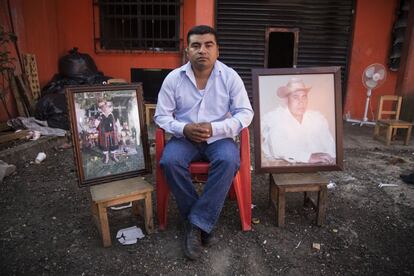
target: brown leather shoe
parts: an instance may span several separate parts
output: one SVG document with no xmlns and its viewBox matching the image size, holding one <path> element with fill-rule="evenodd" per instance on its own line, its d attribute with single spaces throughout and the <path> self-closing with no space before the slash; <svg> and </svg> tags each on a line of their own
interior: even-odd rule
<svg viewBox="0 0 414 276">
<path fill-rule="evenodd" d="M 201 230 L 197 227 L 191 224 L 190 222 L 186 221 L 184 225 L 184 252 L 186 256 L 187 257 L 192 260 L 194 260 L 198 259 L 201 255 L 202 248 L 201 243 Z"/>
<path fill-rule="evenodd" d="M 206 247 L 209 247 L 217 243 L 218 243 L 219 239 L 217 237 L 213 232 L 209 233 L 205 232 L 206 231 L 201 230 L 201 244 Z"/>
</svg>

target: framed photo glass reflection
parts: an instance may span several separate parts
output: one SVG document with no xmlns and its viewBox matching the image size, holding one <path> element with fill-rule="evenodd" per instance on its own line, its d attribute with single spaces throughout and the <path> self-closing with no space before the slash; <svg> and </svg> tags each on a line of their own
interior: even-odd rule
<svg viewBox="0 0 414 276">
<path fill-rule="evenodd" d="M 343 165 L 342 130 L 342 117 L 340 71 L 340 67 L 313 67 L 315 68 L 252 69 L 253 85 L 253 95 L 255 111 L 254 125 L 255 149 L 255 163 L 257 172 L 281 173 L 286 172 L 315 172 L 325 170 L 341 170 Z"/>
<path fill-rule="evenodd" d="M 66 92 L 68 101 L 73 145 L 80 186 L 95 184 L 127 178 L 147 173 L 151 170 L 146 126 L 144 122 L 142 92 L 141 83 L 131 85 L 115 85 L 83 86 L 67 87 Z"/>
</svg>

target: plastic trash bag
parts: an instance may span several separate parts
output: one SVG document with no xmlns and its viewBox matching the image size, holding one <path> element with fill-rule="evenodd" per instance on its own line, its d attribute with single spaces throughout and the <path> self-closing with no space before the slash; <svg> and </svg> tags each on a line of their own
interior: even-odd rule
<svg viewBox="0 0 414 276">
<path fill-rule="evenodd" d="M 73 47 L 69 52 L 69 54 L 60 58 L 58 66 L 60 75 L 67 78 L 82 78 L 86 76 L 95 75 L 98 71 L 96 65 L 93 59 L 88 54 L 80 53 L 76 47 Z"/>
<path fill-rule="evenodd" d="M 39 99 L 36 105 L 36 109 L 34 115 L 36 119 L 40 120 L 47 121 L 49 127 L 62 129 L 69 130 L 70 126 L 68 115 L 68 111 L 67 107 L 66 98 L 64 94 L 58 93 L 53 94 L 49 94 L 44 96 Z"/>
<path fill-rule="evenodd" d="M 65 94 L 65 87 L 72 85 L 90 85 L 101 84 L 111 78 L 105 75 L 97 69 L 95 62 L 93 60 L 88 54 L 80 53 L 75 46 L 69 53 L 59 59 L 59 74 L 54 75 L 52 79 L 42 90 L 42 96 L 37 103 L 34 117 L 39 120 L 43 120 L 47 121 L 49 126 L 62 129 L 69 130 L 70 126 L 66 99 Z"/>
</svg>

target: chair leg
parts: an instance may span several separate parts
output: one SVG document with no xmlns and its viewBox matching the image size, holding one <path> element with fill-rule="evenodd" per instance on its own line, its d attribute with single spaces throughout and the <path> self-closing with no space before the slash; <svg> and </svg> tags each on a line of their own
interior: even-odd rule
<svg viewBox="0 0 414 276">
<path fill-rule="evenodd" d="M 229 199 L 233 201 L 237 199 L 235 189 L 233 183 L 230 188 L 229 193 L 228 192 Z"/>
<path fill-rule="evenodd" d="M 242 183 L 240 177 L 240 173 L 237 173 L 233 181 L 233 184 L 237 198 L 241 222 L 243 231 L 250 231 L 251 229 L 251 183 L 247 180 L 245 180 L 246 185 L 242 185 Z"/>
<path fill-rule="evenodd" d="M 391 140 L 396 140 L 398 128 L 393 128 Z"/>
<path fill-rule="evenodd" d="M 410 126 L 411 127 L 408 127 L 406 136 L 405 143 L 403 144 L 407 145 L 409 144 L 411 136 L 412 126 Z"/>
<path fill-rule="evenodd" d="M 156 184 L 157 188 L 156 192 L 157 202 L 157 216 L 160 230 L 165 230 L 167 226 L 168 203 L 169 197 L 169 188 L 165 181 L 164 177 L 162 176 L 157 176 L 157 180 Z M 158 173 L 162 174 L 162 171 Z"/>
<path fill-rule="evenodd" d="M 387 146 L 390 145 L 391 140 L 392 136 L 393 129 L 390 125 L 387 129 L 386 138 L 386 144 Z"/>
</svg>

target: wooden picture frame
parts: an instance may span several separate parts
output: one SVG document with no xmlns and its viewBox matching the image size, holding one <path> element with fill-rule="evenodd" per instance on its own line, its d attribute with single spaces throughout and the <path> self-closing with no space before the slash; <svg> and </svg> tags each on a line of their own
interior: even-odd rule
<svg viewBox="0 0 414 276">
<path fill-rule="evenodd" d="M 341 82 L 340 67 L 312 67 L 308 68 L 252 69 L 253 97 L 255 114 L 254 121 L 255 169 L 256 173 L 277 173 L 314 172 L 330 170 L 343 170 L 343 160 Z"/>
<path fill-rule="evenodd" d="M 66 88 L 66 94 L 68 102 L 75 162 L 78 174 L 79 186 L 84 186 L 98 184 L 133 177 L 151 172 L 151 165 L 148 142 L 148 136 L 144 118 L 144 107 L 142 93 L 142 84 L 132 84 L 88 86 L 74 86 Z"/>
</svg>

